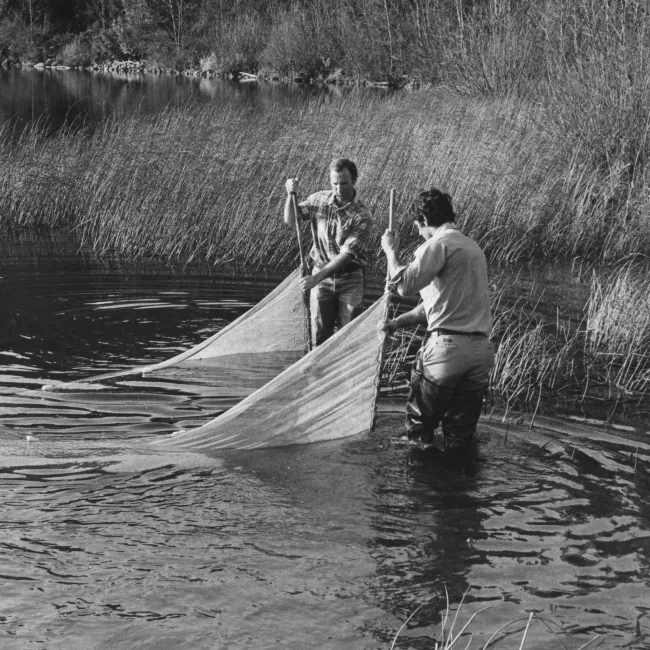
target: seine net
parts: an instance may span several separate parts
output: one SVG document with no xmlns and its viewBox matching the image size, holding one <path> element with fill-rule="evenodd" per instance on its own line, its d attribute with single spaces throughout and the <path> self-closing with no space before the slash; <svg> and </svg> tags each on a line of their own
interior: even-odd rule
<svg viewBox="0 0 650 650">
<path fill-rule="evenodd" d="M 208 451 L 226 449 L 248 449 L 329 440 L 350 436 L 370 430 L 374 424 L 380 367 L 382 362 L 384 335 L 378 333 L 377 325 L 385 316 L 389 297 L 385 294 L 362 314 L 286 370 L 232 408 L 201 427 L 176 433 L 166 439 L 153 444 Z"/>
<path fill-rule="evenodd" d="M 63 382 L 50 388 L 84 390 L 90 383 L 117 378 L 161 372 L 162 377 L 173 377 L 177 373 L 188 373 L 190 377 L 228 391 L 230 378 L 248 378 L 256 389 L 215 419 L 197 428 L 179 432 L 153 444 L 200 450 L 242 449 L 304 443 L 347 437 L 373 429 L 384 350 L 384 334 L 378 334 L 378 323 L 385 319 L 390 298 L 386 293 L 363 313 L 320 346 L 308 352 L 310 337 L 309 315 L 300 285 L 301 270 L 296 270 L 263 300 L 223 329 L 199 344 L 167 360 L 155 364 L 124 369 L 74 382 Z"/>
<path fill-rule="evenodd" d="M 43 388 L 58 389 L 67 389 L 82 383 L 95 382 L 138 374 L 144 375 L 175 366 L 188 366 L 195 367 L 199 364 L 209 365 L 210 360 L 231 355 L 254 355 L 260 353 L 271 355 L 275 353 L 301 355 L 308 351 L 309 343 L 309 324 L 305 309 L 303 294 L 299 283 L 300 273 L 299 269 L 292 273 L 264 299 L 216 334 L 193 347 L 167 360 L 151 365 L 128 368 L 83 379 L 77 382 L 65 382 Z"/>
</svg>

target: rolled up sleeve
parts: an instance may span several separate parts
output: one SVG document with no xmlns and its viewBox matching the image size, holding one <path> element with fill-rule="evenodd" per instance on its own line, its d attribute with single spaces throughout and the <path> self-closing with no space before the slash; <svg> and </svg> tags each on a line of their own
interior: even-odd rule
<svg viewBox="0 0 650 650">
<path fill-rule="evenodd" d="M 348 233 L 341 245 L 340 250 L 341 253 L 346 253 L 352 256 L 354 260 L 360 263 L 365 263 L 369 245 L 372 223 L 369 217 L 359 215 L 355 217 Z"/>
<path fill-rule="evenodd" d="M 446 249 L 435 241 L 430 245 L 426 244 L 416 250 L 413 261 L 409 264 L 401 267 L 391 276 L 390 283 L 400 295 L 409 296 L 414 295 L 432 282 L 438 275 L 444 266 L 446 259 Z"/>
<path fill-rule="evenodd" d="M 298 218 L 302 221 L 309 220 L 311 216 L 311 204 L 308 199 L 297 204 L 298 214 Z"/>
<path fill-rule="evenodd" d="M 388 285 L 396 291 L 399 291 L 399 286 L 402 279 L 403 275 L 407 268 L 406 266 L 402 266 L 397 269 L 397 271 L 389 278 Z"/>
</svg>

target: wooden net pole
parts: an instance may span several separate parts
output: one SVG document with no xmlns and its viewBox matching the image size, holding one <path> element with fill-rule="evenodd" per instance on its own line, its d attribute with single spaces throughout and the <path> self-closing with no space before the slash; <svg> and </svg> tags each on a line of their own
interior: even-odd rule
<svg viewBox="0 0 650 650">
<path fill-rule="evenodd" d="M 381 339 L 377 363 L 375 382 L 376 386 L 372 409 L 370 428 L 371 432 L 375 428 L 380 387 L 380 381 L 385 353 L 387 333 L 384 331 Z M 387 268 L 387 272 L 384 295 L 383 298 L 384 302 L 384 306 L 381 324 L 385 324 L 388 318 L 390 303 L 390 273 Z M 389 199 L 389 209 L 388 230 L 393 231 L 393 220 L 395 200 L 395 190 L 391 187 Z"/>
<path fill-rule="evenodd" d="M 291 200 L 294 213 L 294 218 L 298 243 L 301 272 L 301 276 L 304 277 L 308 274 L 309 269 L 307 267 L 303 252 L 300 228 L 299 223 L 296 193 L 291 191 Z M 303 295 L 304 315 L 305 313 L 304 322 L 305 342 L 306 352 L 308 352 L 313 348 L 311 319 L 310 298 L 309 292 L 304 292 Z"/>
</svg>

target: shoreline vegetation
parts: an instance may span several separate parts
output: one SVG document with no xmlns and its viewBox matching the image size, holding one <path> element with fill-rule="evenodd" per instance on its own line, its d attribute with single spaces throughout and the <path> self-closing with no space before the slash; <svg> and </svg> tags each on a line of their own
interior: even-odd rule
<svg viewBox="0 0 650 650">
<path fill-rule="evenodd" d="M 375 215 L 373 275 L 384 274 L 378 241 L 385 226 L 390 188 L 398 190 L 397 228 L 407 249 L 417 246 L 406 213 L 408 197 L 433 184 L 452 195 L 462 229 L 485 249 L 496 277 L 520 264 L 543 262 L 578 270 L 565 279 L 589 284 L 579 315 L 567 315 L 566 304 L 544 315 L 532 296 L 505 280 L 494 287 L 495 339 L 500 343 L 492 390 L 499 405 L 536 412 L 565 395 L 573 395 L 576 409 L 597 400 L 613 420 L 625 406 L 647 423 L 650 388 L 650 298 L 647 291 L 650 242 L 650 9 L 637 0 L 516 2 L 512 0 L 414 0 L 405 8 L 395 0 L 347 2 L 220 2 L 221 15 L 200 14 L 197 2 L 103 2 L 105 15 L 76 34 L 70 25 L 57 50 L 51 45 L 52 27 L 18 13 L 0 15 L 0 49 L 17 61 L 100 67 L 117 58 L 203 74 L 240 74 L 339 83 L 375 80 L 413 90 L 382 97 L 325 93 L 293 107 L 267 106 L 234 107 L 225 100 L 106 122 L 89 129 L 68 127 L 53 134 L 39 123 L 16 138 L 9 123 L 0 128 L 0 233 L 34 229 L 67 229 L 99 258 L 116 255 L 137 263 L 155 259 L 174 265 L 208 264 L 214 268 L 293 266 L 297 261 L 297 241 L 281 222 L 285 177 L 299 176 L 303 195 L 325 186 L 327 160 L 344 154 L 359 163 L 359 190 Z M 7 50 L 8 32 L 22 36 Z"/>
</svg>

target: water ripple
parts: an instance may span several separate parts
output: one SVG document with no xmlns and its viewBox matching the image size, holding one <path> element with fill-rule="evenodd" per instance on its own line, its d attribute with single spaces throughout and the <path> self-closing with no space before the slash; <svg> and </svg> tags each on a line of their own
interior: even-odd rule
<svg viewBox="0 0 650 650">
<path fill-rule="evenodd" d="M 120 276 L 76 263 L 58 273 L 20 273 L 5 296 L 0 381 L 0 579 L 4 595 L 0 626 L 3 650 L 32 646 L 60 650 L 76 647 L 116 648 L 233 649 L 279 647 L 360 650 L 388 648 L 398 627 L 420 607 L 400 637 L 397 648 L 432 648 L 448 599 L 453 609 L 463 600 L 461 619 L 475 614 L 473 648 L 507 623 L 500 647 L 518 647 L 529 612 L 535 612 L 526 647 L 548 648 L 552 630 L 573 650 L 597 634 L 603 635 L 602 648 L 642 648 L 649 637 L 647 594 L 650 559 L 650 507 L 646 458 L 627 447 L 510 426 L 508 435 L 495 423 L 484 423 L 476 450 L 466 455 L 428 453 L 401 443 L 402 417 L 381 413 L 376 433 L 343 441 L 213 456 L 156 449 L 149 442 L 180 427 L 198 425 L 236 403 L 278 371 L 273 363 L 225 364 L 107 382 L 91 392 L 74 383 L 67 392 L 42 392 L 42 382 L 77 380 L 90 374 L 159 360 L 206 337 L 259 299 L 274 283 L 232 283 L 209 277 Z"/>
</svg>

